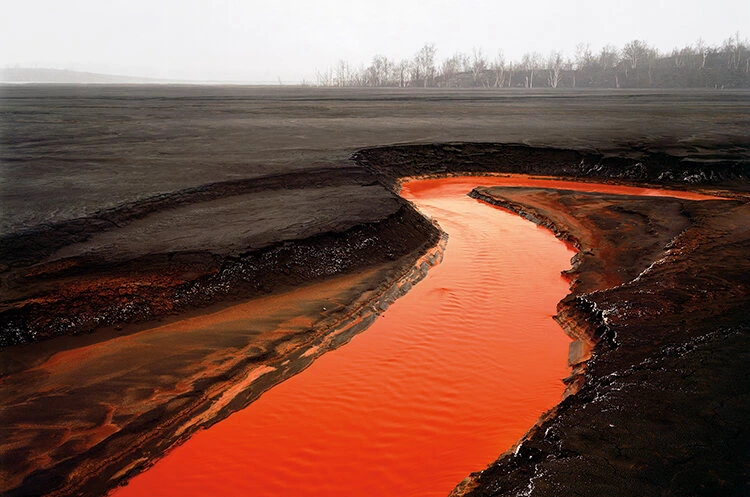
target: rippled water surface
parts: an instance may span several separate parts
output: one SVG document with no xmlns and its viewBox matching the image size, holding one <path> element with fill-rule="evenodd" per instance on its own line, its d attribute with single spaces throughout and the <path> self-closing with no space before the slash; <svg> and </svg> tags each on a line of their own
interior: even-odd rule
<svg viewBox="0 0 750 497">
<path fill-rule="evenodd" d="M 450 236 L 443 262 L 405 296 L 394 303 L 370 328 L 343 347 L 323 356 L 305 371 L 270 390 L 247 408 L 208 430 L 200 432 L 117 493 L 117 497 L 153 495 L 168 496 L 444 496 L 469 473 L 482 468 L 518 440 L 543 412 L 558 403 L 562 394 L 569 340 L 552 318 L 558 301 L 567 293 L 568 285 L 559 273 L 568 267 L 573 252 L 546 230 L 509 213 L 465 196 L 473 186 L 503 183 L 501 179 L 457 178 L 406 182 L 401 193 L 439 223 Z"/>
</svg>

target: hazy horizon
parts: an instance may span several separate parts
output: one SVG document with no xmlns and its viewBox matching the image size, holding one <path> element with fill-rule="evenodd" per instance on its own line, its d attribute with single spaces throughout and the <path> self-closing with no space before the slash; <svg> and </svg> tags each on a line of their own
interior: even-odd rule
<svg viewBox="0 0 750 497">
<path fill-rule="evenodd" d="M 590 0 L 577 2 L 575 8 L 554 1 L 506 5 L 502 2 L 434 0 L 429 6 L 412 0 L 348 1 L 321 0 L 314 3 L 296 0 L 275 3 L 234 1 L 192 2 L 129 0 L 103 3 L 92 0 L 78 0 L 64 4 L 47 0 L 28 0 L 22 3 L 6 3 L 0 26 L 0 67 L 40 67 L 150 78 L 207 81 L 287 82 L 314 81 L 317 71 L 324 71 L 343 58 L 354 67 L 366 66 L 376 54 L 399 60 L 412 57 L 425 43 L 435 43 L 439 59 L 478 48 L 491 60 L 501 49 L 507 59 L 518 60 L 527 52 L 547 54 L 554 49 L 572 56 L 578 43 L 588 43 L 595 52 L 609 43 L 620 48 L 626 43 L 638 38 L 663 51 L 691 44 L 701 38 L 710 45 L 719 45 L 726 38 L 750 25 L 750 3 L 738 0 L 716 0 L 708 10 L 701 1 L 637 1 L 607 5 Z"/>
</svg>

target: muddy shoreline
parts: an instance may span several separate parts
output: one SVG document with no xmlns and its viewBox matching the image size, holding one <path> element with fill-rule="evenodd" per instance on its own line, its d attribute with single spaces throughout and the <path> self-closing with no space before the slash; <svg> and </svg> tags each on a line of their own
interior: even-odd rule
<svg viewBox="0 0 750 497">
<path fill-rule="evenodd" d="M 483 471 L 472 474 L 453 491 L 452 496 L 549 495 L 746 495 L 748 488 L 747 449 L 750 438 L 746 425 L 750 387 L 740 365 L 747 360 L 750 267 L 740 254 L 750 252 L 750 206 L 745 202 L 726 200 L 694 202 L 669 199 L 620 198 L 605 195 L 495 187 L 474 189 L 471 196 L 516 212 L 579 246 L 571 294 L 559 303 L 556 318 L 566 332 L 582 343 L 571 347 L 570 364 L 574 368 L 565 400 L 541 419 L 518 444 Z M 662 250 L 656 242 L 660 236 L 670 240 Z M 602 269 L 619 273 L 606 281 Z M 634 247 L 634 240 L 649 242 Z M 622 229 L 629 231 L 623 241 Z M 642 231 L 640 238 L 631 231 Z"/>
<path fill-rule="evenodd" d="M 747 459 L 738 443 L 747 443 L 747 431 L 735 421 L 746 409 L 747 384 L 736 378 L 743 357 L 740 353 L 721 367 L 703 368 L 707 355 L 722 355 L 746 343 L 748 291 L 747 240 L 748 205 L 741 200 L 699 202 L 638 201 L 641 210 L 620 206 L 599 219 L 589 211 L 582 215 L 594 225 L 573 227 L 543 208 L 576 196 L 554 194 L 543 203 L 529 192 L 508 204 L 504 193 L 491 198 L 520 213 L 520 205 L 561 235 L 582 246 L 573 293 L 561 303 L 558 319 L 569 334 L 595 347 L 589 362 L 587 345 L 572 355 L 571 393 L 549 418 L 532 430 L 523 444 L 460 487 L 471 495 L 513 495 L 526 489 L 542 492 L 541 474 L 551 492 L 561 488 L 585 494 L 651 495 L 665 483 L 658 476 L 681 474 L 680 461 L 697 461 L 691 471 L 698 473 L 717 467 L 718 475 L 706 483 L 707 494 L 718 488 L 727 495 L 743 489 Z M 107 250 L 104 242 L 74 256 L 49 260 L 57 251 L 127 227 L 164 211 L 275 189 L 303 195 L 313 188 L 351 186 L 359 193 L 381 184 L 394 191 L 403 176 L 502 173 L 558 175 L 581 179 L 666 185 L 679 188 L 725 189 L 740 197 L 745 196 L 750 167 L 745 159 L 728 156 L 705 162 L 649 152 L 637 159 L 568 150 L 485 143 L 456 143 L 363 149 L 352 156 L 357 167 L 215 184 L 124 205 L 93 216 L 40 227 L 4 238 L 1 267 L 4 298 L 0 315 L 5 358 L 12 358 L 15 347 L 34 347 L 32 341 L 116 326 L 130 326 L 196 308 L 277 293 L 313 281 L 370 268 L 389 267 L 388 276 L 381 276 L 380 311 L 418 278 L 416 273 L 405 274 L 421 254 L 440 243 L 440 232 L 409 205 L 393 195 L 371 194 L 380 207 L 337 224 L 335 216 L 297 237 L 303 228 L 280 240 L 259 239 L 248 246 L 224 245 L 212 252 L 185 250 L 149 253 L 132 258 Z M 298 347 L 293 365 L 279 366 L 293 356 L 274 356 L 275 373 L 261 376 L 216 413 L 196 424 L 215 397 L 196 409 L 190 394 L 135 419 L 132 429 L 73 456 L 65 452 L 51 468 L 24 469 L 29 477 L 3 490 L 3 495 L 62 495 L 101 494 L 200 427 L 209 425 L 252 401 L 259 393 L 313 361 Z M 649 400 L 648 388 L 679 391 L 685 380 L 715 374 L 727 387 L 714 394 L 703 388 L 704 400 L 741 399 L 722 412 L 725 431 L 708 437 L 706 415 L 662 420 L 658 414 L 662 401 Z M 654 416 L 601 444 L 614 409 L 619 423 L 645 407 L 653 409 Z M 251 360 L 236 370 L 196 385 L 195 393 L 222 384 L 224 390 L 259 366 Z M 634 379 L 623 388 L 641 388 L 637 396 L 593 408 L 598 399 L 625 385 L 619 379 L 624 371 Z M 632 221 L 636 255 L 622 264 L 621 257 L 635 248 L 615 250 L 623 237 L 612 225 L 625 219 Z M 555 207 L 556 212 L 616 201 L 605 197 L 579 195 L 576 202 Z M 18 461 L 28 464 L 23 449 L 4 453 L 2 466 L 16 472 Z M 649 481 L 624 485 L 618 472 L 631 468 L 636 482 L 646 464 Z M 610 253 L 593 250 L 583 233 L 609 241 Z M 652 460 L 660 455 L 659 439 L 669 439 L 671 450 L 657 470 Z M 622 439 L 637 440 L 633 433 L 644 434 L 643 447 L 634 442 L 622 463 Z M 733 449 L 724 457 L 705 447 L 717 440 Z M 583 481 L 561 470 L 576 467 L 588 478 Z M 697 437 L 705 442 L 698 452 L 684 444 Z M 139 450 L 112 458 L 135 440 Z M 672 401 L 684 411 L 690 391 Z M 681 423 L 692 428 L 676 438 L 672 430 Z M 688 479 L 672 488 L 685 490 L 697 481 Z M 367 326 L 361 315 L 351 334 Z M 24 424 L 24 416 L 12 420 L 6 413 L 2 419 Z M 13 366 L 13 373 L 23 372 L 25 366 Z M 683 373 L 694 366 L 699 375 Z"/>
<path fill-rule="evenodd" d="M 366 172 L 355 170 L 329 170 L 307 175 L 285 176 L 206 186 L 196 191 L 176 193 L 105 211 L 94 217 L 73 220 L 4 237 L 0 254 L 0 285 L 4 289 L 0 307 L 0 346 L 16 345 L 61 336 L 88 333 L 101 328 L 143 322 L 218 303 L 236 301 L 263 295 L 317 279 L 396 260 L 435 243 L 438 233 L 407 204 L 396 197 L 381 199 L 374 196 L 375 207 L 340 218 L 335 213 L 377 186 Z M 200 233 L 245 230 L 254 219 L 239 211 L 239 224 L 218 226 L 209 218 L 190 229 L 179 225 L 199 214 L 194 212 L 216 198 L 229 203 L 239 202 L 238 197 L 283 188 L 287 197 L 301 197 L 300 203 L 311 202 L 342 184 L 351 185 L 349 198 L 327 200 L 343 204 L 322 219 L 301 220 L 297 210 L 279 213 L 277 223 L 290 223 L 286 232 L 267 228 L 238 241 L 217 240 L 215 248 L 201 248 Z M 161 231 L 163 222 L 155 219 L 163 212 L 173 212 L 181 204 L 189 207 L 177 220 L 169 219 L 174 239 L 166 239 L 161 246 L 149 247 L 154 235 L 148 232 L 149 223 Z M 134 236 L 143 238 L 131 254 L 121 248 Z M 147 225 L 132 233 L 127 231 L 130 225 L 139 221 Z M 199 238 L 182 247 L 178 239 Z M 105 243 L 96 240 L 111 234 Z M 218 212 L 226 216 L 228 208 Z"/>
<path fill-rule="evenodd" d="M 86 437 L 97 437 L 76 424 L 100 424 L 95 391 L 113 388 L 137 391 L 147 384 L 131 378 L 131 369 L 108 368 L 111 378 L 89 386 L 85 364 L 77 374 L 82 387 L 66 390 L 54 385 L 55 377 L 39 377 L 37 363 L 32 363 L 4 378 L 4 404 L 13 406 L 3 412 L 8 450 L 3 451 L 4 495 L 101 495 L 148 468 L 168 450 L 186 440 L 197 430 L 209 427 L 246 406 L 268 389 L 305 369 L 321 355 L 346 343 L 355 335 L 365 330 L 376 317 L 426 275 L 429 268 L 440 261 L 446 238 L 438 237 L 435 244 L 416 259 L 411 256 L 374 268 L 366 280 L 348 290 L 346 300 L 291 335 L 277 335 L 275 322 L 271 322 L 269 339 L 250 333 L 244 346 L 237 351 L 237 345 L 212 345 L 210 337 L 193 344 L 180 328 L 163 332 L 165 344 L 176 348 L 176 358 L 210 347 L 217 350 L 205 356 L 210 361 L 204 374 L 180 377 L 198 364 L 199 354 L 182 366 L 167 354 L 159 360 L 164 363 L 145 375 L 176 374 L 175 394 L 161 393 L 162 400 L 153 397 L 135 398 L 128 392 L 127 403 L 112 406 L 104 425 L 111 423 L 118 427 L 114 433 L 86 447 Z M 48 441 L 40 446 L 37 455 L 22 435 L 26 431 L 34 438 L 47 431 Z M 39 410 L 33 417 L 39 428 L 36 433 L 28 427 L 15 431 L 29 419 L 29 409 Z M 305 315 L 316 316 L 312 309 L 301 308 L 292 314 L 292 322 Z M 316 306 L 336 304 L 337 300 L 322 295 Z M 156 339 L 146 335 L 145 350 Z M 178 343 L 188 340 L 188 345 L 181 351 Z M 227 357 L 219 362 L 217 353 Z M 86 356 L 96 353 L 94 348 Z"/>
<path fill-rule="evenodd" d="M 399 178 L 432 175 L 507 173 L 566 177 L 586 181 L 611 181 L 682 188 L 720 188 L 741 196 L 750 175 L 750 162 L 739 159 L 715 159 L 708 161 L 668 156 L 662 153 L 646 153 L 638 159 L 559 149 L 510 144 L 460 143 L 372 148 L 362 150 L 351 156 L 357 166 L 322 169 L 213 184 L 158 196 L 101 211 L 92 216 L 44 225 L 0 237 L 0 288 L 4 289 L 0 306 L 0 347 L 157 319 L 198 307 L 257 296 L 317 278 L 395 259 L 406 254 L 435 234 L 397 233 L 401 226 L 420 226 L 419 215 L 395 195 L 388 199 L 376 190 L 379 183 L 397 192 Z M 325 201 L 338 203 L 326 219 L 290 221 L 300 210 L 280 213 L 268 230 L 236 240 L 232 231 L 241 231 L 252 221 L 227 206 L 214 207 L 211 202 L 238 203 L 261 192 L 282 191 L 287 198 L 300 196 L 300 206 L 322 204 L 323 198 L 343 188 L 351 188 L 350 197 Z M 190 223 L 189 219 L 210 208 L 225 219 L 235 215 L 243 224 Z M 179 233 L 156 244 L 151 240 L 168 224 Z M 360 254 L 348 253 L 364 239 L 380 242 Z M 220 235 L 201 244 L 199 232 L 217 231 Z M 288 223 L 287 233 L 275 234 L 279 223 Z M 356 204 L 369 197 L 372 203 L 364 208 Z M 347 208 L 360 210 L 353 214 L 340 218 Z M 323 257 L 337 262 L 324 268 Z M 179 241 L 188 237 L 199 239 L 191 244 Z M 423 225 L 417 229 L 426 233 L 430 228 Z M 318 250 L 320 257 L 309 256 Z"/>
<path fill-rule="evenodd" d="M 709 160 L 696 157 L 674 156 L 664 153 L 645 150 L 629 150 L 632 156 L 548 147 L 534 147 L 523 144 L 472 143 L 433 144 L 380 147 L 360 150 L 351 157 L 354 161 L 373 173 L 382 183 L 394 188 L 401 177 L 495 173 L 505 173 L 563 177 L 587 181 L 608 181 L 627 182 L 635 184 L 668 186 L 679 189 L 701 186 L 738 187 L 742 191 L 750 178 L 750 161 L 728 154 L 718 153 Z"/>
</svg>

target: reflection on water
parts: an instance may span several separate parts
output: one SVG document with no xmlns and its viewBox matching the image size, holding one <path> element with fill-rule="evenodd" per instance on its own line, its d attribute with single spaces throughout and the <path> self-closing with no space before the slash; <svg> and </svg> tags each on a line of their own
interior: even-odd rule
<svg viewBox="0 0 750 497">
<path fill-rule="evenodd" d="M 557 303 L 568 291 L 560 272 L 568 267 L 572 252 L 548 232 L 516 216 L 464 196 L 473 186 L 492 183 L 474 178 L 455 179 L 416 181 L 404 185 L 402 195 L 416 203 L 422 212 L 437 220 L 450 237 L 443 262 L 351 343 L 320 358 L 309 369 L 266 392 L 258 401 L 208 430 L 200 432 L 117 493 L 117 497 L 150 495 L 323 496 L 363 495 L 374 496 L 444 496 L 466 475 L 485 466 L 522 436 L 542 412 L 557 404 L 564 389 L 568 339 L 552 319 Z"/>
</svg>

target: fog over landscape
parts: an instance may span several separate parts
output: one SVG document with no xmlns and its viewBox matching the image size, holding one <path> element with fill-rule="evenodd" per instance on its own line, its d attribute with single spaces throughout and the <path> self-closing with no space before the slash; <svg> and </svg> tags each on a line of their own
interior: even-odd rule
<svg viewBox="0 0 750 497">
<path fill-rule="evenodd" d="M 0 0 L 0 497 L 229 497 L 328 496 L 411 497 L 750 496 L 750 132 L 750 0 L 515 1 L 482 0 Z"/>
<path fill-rule="evenodd" d="M 588 0 L 572 3 L 551 2 L 519 3 L 480 1 L 462 2 L 450 0 L 432 2 L 383 0 L 342 2 L 337 0 L 266 2 L 252 1 L 190 2 L 141 0 L 102 2 L 83 0 L 62 3 L 49 0 L 32 0 L 24 2 L 4 1 L 0 29 L 0 67 L 50 68 L 173 80 L 284 83 L 311 82 L 343 60 L 354 68 L 367 67 L 377 54 L 395 60 L 410 59 L 424 44 L 435 44 L 439 61 L 461 52 L 469 54 L 481 49 L 488 60 L 495 59 L 501 50 L 506 60 L 521 60 L 524 54 L 537 52 L 546 57 L 553 50 L 573 58 L 578 44 L 588 44 L 594 54 L 610 44 L 620 48 L 634 40 L 643 40 L 661 53 L 696 43 L 700 38 L 709 46 L 718 46 L 750 25 L 750 5 L 743 0 L 681 1 L 606 3 Z"/>
</svg>

